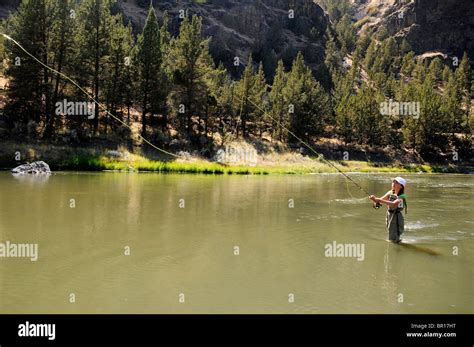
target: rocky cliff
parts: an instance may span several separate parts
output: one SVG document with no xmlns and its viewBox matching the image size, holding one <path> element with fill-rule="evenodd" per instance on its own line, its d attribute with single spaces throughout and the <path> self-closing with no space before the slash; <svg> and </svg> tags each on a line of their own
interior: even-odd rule
<svg viewBox="0 0 474 347">
<path fill-rule="evenodd" d="M 161 1 L 155 0 L 154 5 L 160 17 L 166 9 L 169 14 L 171 21 L 171 30 L 175 35 L 179 29 L 180 13 L 197 14 L 203 17 L 203 32 L 205 36 L 211 36 L 210 50 L 216 62 L 222 61 L 228 70 L 234 75 L 238 75 L 246 64 L 249 54 L 253 53 L 255 60 L 264 62 L 265 68 L 271 71 L 276 65 L 278 59 L 283 59 L 286 65 L 290 65 L 298 50 L 303 51 L 307 63 L 314 69 L 324 60 L 324 35 L 327 24 L 327 18 L 322 9 L 313 0 L 209 0 L 205 1 L 167 0 Z M 126 18 L 131 20 L 135 27 L 140 28 L 144 25 L 148 1 L 120 0 L 119 5 Z M 234 66 L 234 58 L 238 56 L 241 63 L 238 67 Z"/>
<path fill-rule="evenodd" d="M 474 0 L 352 0 L 356 9 L 356 15 L 359 20 L 360 27 L 375 31 L 383 27 L 387 30 L 389 35 L 399 38 L 406 38 L 417 54 L 423 54 L 428 52 L 437 51 L 444 53 L 452 57 L 461 57 L 465 50 L 469 54 L 472 62 L 474 59 Z"/>
</svg>

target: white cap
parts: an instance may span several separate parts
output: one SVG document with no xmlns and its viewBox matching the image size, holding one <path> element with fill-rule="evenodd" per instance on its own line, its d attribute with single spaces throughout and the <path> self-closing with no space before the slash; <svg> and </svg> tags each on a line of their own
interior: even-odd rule
<svg viewBox="0 0 474 347">
<path fill-rule="evenodd" d="M 393 179 L 398 182 L 400 184 L 405 187 L 407 182 L 406 180 L 401 177 L 397 177 Z"/>
</svg>

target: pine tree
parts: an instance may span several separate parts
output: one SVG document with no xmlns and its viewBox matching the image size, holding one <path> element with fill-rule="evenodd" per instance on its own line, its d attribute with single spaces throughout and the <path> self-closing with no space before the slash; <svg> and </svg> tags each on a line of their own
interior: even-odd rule
<svg viewBox="0 0 474 347">
<path fill-rule="evenodd" d="M 147 132 L 147 119 L 148 113 L 157 113 L 164 107 L 160 107 L 165 101 L 164 96 L 160 95 L 160 82 L 163 78 L 162 65 L 162 55 L 160 34 L 160 30 L 155 11 L 151 3 L 145 25 L 142 32 L 138 38 L 136 48 L 136 61 L 138 69 L 139 86 L 138 97 L 140 101 L 142 109 L 142 136 L 146 136 Z"/>
<path fill-rule="evenodd" d="M 458 83 L 458 87 L 462 93 L 464 97 L 466 104 L 470 98 L 471 92 L 472 74 L 468 56 L 465 52 L 459 66 L 455 72 L 456 79 Z"/>
<path fill-rule="evenodd" d="M 445 83 L 447 83 L 451 77 L 452 73 L 451 68 L 450 70 L 449 66 L 445 65 L 443 69 L 442 76 L 442 81 Z"/>
<path fill-rule="evenodd" d="M 207 83 L 208 87 L 208 94 L 203 128 L 204 135 L 207 136 L 217 131 L 224 133 L 224 130 L 218 127 L 223 124 L 223 120 L 229 113 L 232 114 L 232 106 L 233 102 L 230 77 L 222 63 L 209 74 Z"/>
<path fill-rule="evenodd" d="M 264 55 L 263 61 L 263 65 L 266 79 L 270 82 L 272 82 L 277 68 L 278 60 L 277 55 L 274 49 L 270 49 L 268 53 Z"/>
<path fill-rule="evenodd" d="M 169 26 L 169 19 L 168 12 L 164 10 L 162 17 L 162 24 L 160 27 L 160 44 L 162 60 L 162 80 L 160 81 L 161 85 L 161 94 L 163 97 L 162 121 L 161 123 L 163 131 L 166 131 L 169 121 L 169 106 L 167 100 L 170 93 L 172 89 L 173 83 L 173 63 L 171 60 L 171 35 L 168 28 Z"/>
<path fill-rule="evenodd" d="M 411 51 L 412 51 L 412 47 L 411 46 L 405 38 L 402 41 L 401 45 L 400 43 L 400 51 L 401 55 L 405 55 Z"/>
<path fill-rule="evenodd" d="M 78 24 L 75 15 L 76 10 L 75 3 L 71 0 L 53 0 L 51 4 L 53 20 L 51 21 L 52 25 L 50 32 L 50 38 L 48 48 L 51 63 L 58 72 L 52 76 L 52 93 L 51 106 L 46 115 L 45 126 L 45 130 L 43 136 L 46 139 L 51 138 L 54 134 L 56 130 L 55 124 L 56 120 L 56 114 L 55 105 L 61 98 L 61 92 L 66 86 L 73 87 L 68 82 L 63 79 L 59 73 L 70 73 L 73 68 L 71 62 L 75 53 L 74 50 L 74 34 Z"/>
<path fill-rule="evenodd" d="M 356 31 L 353 25 L 350 15 L 346 14 L 341 18 L 341 20 L 337 22 L 335 28 L 339 42 L 341 42 L 341 49 L 343 53 L 348 53 L 353 51 L 355 46 L 356 40 Z"/>
<path fill-rule="evenodd" d="M 188 136 L 194 135 L 193 124 L 193 116 L 201 116 L 205 113 L 205 108 L 208 92 L 206 82 L 206 77 L 214 68 L 214 64 L 208 50 L 209 39 L 204 39 L 201 34 L 202 26 L 202 19 L 194 15 L 190 21 L 187 17 L 181 23 L 179 35 L 171 41 L 170 60 L 173 65 L 172 70 L 175 83 L 173 96 L 180 111 L 184 109 L 184 114 L 180 112 L 182 130 L 186 132 Z"/>
<path fill-rule="evenodd" d="M 346 98 L 342 99 L 340 103 L 337 104 L 335 110 L 338 133 L 343 139 L 345 144 L 352 142 L 355 134 L 353 125 L 354 123 L 352 114 L 352 104 L 353 106 L 355 96 L 351 95 L 347 95 Z"/>
<path fill-rule="evenodd" d="M 291 110 L 290 129 L 295 135 L 304 140 L 308 140 L 311 136 L 320 135 L 324 132 L 324 121 L 329 112 L 329 102 L 328 97 L 319 83 L 313 76 L 311 69 L 305 66 L 303 55 L 299 52 L 293 63 L 292 69 L 288 74 L 287 85 L 284 92 L 287 101 Z"/>
<path fill-rule="evenodd" d="M 236 87 L 237 100 L 239 104 L 239 120 L 241 131 L 243 138 L 248 137 L 248 130 L 247 126 L 248 122 L 252 120 L 253 114 L 255 109 L 255 105 L 250 102 L 250 98 L 255 81 L 253 67 L 253 61 L 251 53 L 250 55 L 246 67 L 241 78 Z"/>
<path fill-rule="evenodd" d="M 377 43 L 376 40 L 371 40 L 371 41 L 365 55 L 364 64 L 367 70 L 371 70 L 375 62 L 376 56 L 377 47 Z"/>
<path fill-rule="evenodd" d="M 441 103 L 442 105 L 441 97 L 436 93 L 432 76 L 428 74 L 419 91 L 419 98 L 421 105 L 421 113 L 419 119 L 419 126 L 416 141 L 417 148 L 421 150 L 422 154 L 428 155 L 434 151 L 435 146 L 447 143 L 439 138 L 439 134 L 443 133 L 444 124 L 441 109 Z"/>
<path fill-rule="evenodd" d="M 125 58 L 125 65 L 122 70 L 122 74 L 120 77 L 121 88 L 123 91 L 123 104 L 126 108 L 126 122 L 129 126 L 131 123 L 131 109 L 134 104 L 136 100 L 136 77 L 138 74 L 138 69 L 137 64 L 134 63 L 134 53 L 136 50 L 136 46 L 134 40 L 132 36 L 132 42 L 125 41 L 124 50 L 127 56 Z M 131 32 L 132 28 L 130 22 L 127 27 L 127 31 Z"/>
<path fill-rule="evenodd" d="M 424 82 L 427 75 L 427 67 L 425 61 L 418 59 L 414 67 L 412 72 L 412 76 L 417 82 L 421 84 Z"/>
<path fill-rule="evenodd" d="M 398 46 L 394 38 L 391 37 L 384 41 L 382 45 L 383 67 L 383 71 L 387 73 L 393 73 L 400 67 L 395 64 L 396 58 L 399 54 Z"/>
<path fill-rule="evenodd" d="M 405 55 L 404 55 L 401 66 L 401 70 L 400 71 L 404 78 L 409 79 L 407 78 L 411 78 L 412 75 L 416 65 L 415 60 L 415 53 L 411 51 Z"/>
<path fill-rule="evenodd" d="M 335 89 L 333 93 L 333 97 L 335 106 L 336 123 L 338 134 L 342 136 L 346 144 L 352 141 L 355 135 L 354 128 L 353 103 L 354 105 L 355 97 L 353 87 L 353 80 L 350 79 L 350 75 L 343 78 L 338 79 L 335 85 Z"/>
<path fill-rule="evenodd" d="M 360 143 L 366 143 L 372 145 L 381 145 L 386 141 L 387 121 L 386 116 L 380 113 L 380 98 L 377 97 L 377 93 L 371 88 L 367 86 L 363 86 L 359 91 L 356 97 L 353 99 L 352 106 L 353 117 L 356 137 Z"/>
<path fill-rule="evenodd" d="M 212 132 L 218 132 L 223 135 L 222 139 L 232 133 L 232 129 L 236 127 L 232 125 L 236 118 L 237 108 L 239 108 L 234 105 L 238 104 L 236 97 L 235 87 L 237 83 L 233 81 L 228 73 L 225 69 L 222 62 L 217 69 L 212 74 L 212 80 L 210 88 L 212 95 L 216 102 L 214 116 L 215 114 L 214 123 L 212 124 Z"/>
<path fill-rule="evenodd" d="M 444 124 L 440 124 L 440 129 L 445 129 L 451 133 L 452 140 L 454 138 L 456 133 L 461 131 L 463 121 L 464 117 L 463 116 L 465 112 L 462 107 L 462 96 L 459 89 L 455 78 L 453 74 L 450 74 L 448 81 L 445 87 L 444 95 L 443 96 L 442 109 L 444 121 Z"/>
<path fill-rule="evenodd" d="M 132 82 L 131 73 L 131 54 L 133 47 L 133 40 L 131 23 L 126 28 L 123 24 L 121 16 L 117 16 L 112 22 L 110 28 L 111 37 L 110 44 L 110 54 L 107 62 L 108 66 L 105 87 L 105 97 L 107 108 L 115 117 L 122 117 L 117 112 L 118 108 L 130 103 L 131 92 L 130 85 Z M 109 124 L 109 117 L 107 114 L 107 121 L 105 125 L 105 133 Z"/>
<path fill-rule="evenodd" d="M 369 46 L 370 46 L 371 42 L 371 38 L 368 34 L 364 32 L 359 37 L 357 41 L 356 46 L 354 50 L 353 56 L 359 60 L 361 60 L 364 58 Z"/>
<path fill-rule="evenodd" d="M 160 27 L 160 46 L 162 50 L 162 55 L 166 54 L 165 53 L 169 48 L 169 47 L 171 40 L 171 35 L 168 29 L 169 23 L 169 16 L 167 11 L 164 11 L 162 17 L 162 24 Z"/>
<path fill-rule="evenodd" d="M 328 38 L 326 43 L 326 47 L 325 64 L 327 68 L 330 72 L 333 80 L 342 72 L 342 63 L 343 59 L 341 51 L 338 48 L 334 38 L 329 29 L 326 34 Z"/>
<path fill-rule="evenodd" d="M 438 58 L 436 58 L 432 60 L 429 67 L 429 72 L 435 81 L 440 81 L 442 77 L 442 64 L 440 59 Z"/>
<path fill-rule="evenodd" d="M 391 125 L 392 131 L 396 129 L 401 129 L 403 136 L 403 143 L 406 148 L 415 149 L 417 148 L 417 139 L 420 126 L 420 122 L 418 117 L 408 116 L 402 116 L 394 120 Z M 419 95 L 421 87 L 420 83 L 414 79 L 410 79 L 405 81 L 401 80 L 399 83 L 399 87 L 396 92 L 396 96 L 395 100 L 399 101 L 414 102 L 420 102 L 420 97 Z"/>
<path fill-rule="evenodd" d="M 89 89 L 93 97 L 97 101 L 103 101 L 102 89 L 106 73 L 108 56 L 110 53 L 110 41 L 111 37 L 110 26 L 114 16 L 111 14 L 110 7 L 114 4 L 116 0 L 83 0 L 80 4 L 79 8 L 78 19 L 79 27 L 76 34 L 76 40 L 78 56 L 76 58 L 76 72 L 79 83 Z M 99 107 L 95 107 L 94 117 L 92 121 L 94 135 L 99 133 Z"/>
<path fill-rule="evenodd" d="M 272 121 L 273 135 L 274 137 L 278 132 L 278 137 L 280 141 L 283 141 L 286 136 L 286 129 L 289 124 L 289 115 L 288 104 L 284 98 L 284 90 L 287 83 L 287 74 L 285 73 L 283 61 L 279 60 L 274 79 L 270 94 L 269 94 L 271 106 L 271 116 L 278 121 Z"/>
<path fill-rule="evenodd" d="M 268 105 L 267 105 L 264 97 L 267 93 L 267 85 L 263 65 L 260 61 L 259 67 L 256 74 L 254 78 L 254 82 L 250 97 L 254 105 L 259 105 L 255 109 L 254 121 L 261 137 L 262 137 L 264 128 L 264 124 L 266 120 L 264 117 Z"/>
<path fill-rule="evenodd" d="M 6 109 L 12 126 L 22 133 L 27 130 L 27 124 L 32 124 L 28 128 L 29 135 L 35 136 L 38 123 L 43 120 L 46 112 L 49 108 L 50 99 L 49 72 L 22 51 L 10 41 L 7 41 L 5 46 L 9 61 L 9 65 L 5 74 L 11 79 L 8 94 L 8 102 Z M 31 0 L 22 2 L 16 14 L 11 17 L 7 28 L 12 38 L 20 42 L 24 48 L 32 54 L 48 63 L 47 54 L 48 47 L 47 34 L 50 28 L 50 14 L 47 8 L 47 3 L 42 0 Z"/>
</svg>

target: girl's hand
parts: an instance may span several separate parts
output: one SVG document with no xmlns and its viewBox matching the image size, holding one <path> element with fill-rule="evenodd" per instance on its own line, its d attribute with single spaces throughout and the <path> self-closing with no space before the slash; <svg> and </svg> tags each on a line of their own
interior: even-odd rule
<svg viewBox="0 0 474 347">
<path fill-rule="evenodd" d="M 370 195 L 369 198 L 371 200 L 374 202 L 378 202 L 376 201 L 377 199 L 374 195 Z"/>
</svg>

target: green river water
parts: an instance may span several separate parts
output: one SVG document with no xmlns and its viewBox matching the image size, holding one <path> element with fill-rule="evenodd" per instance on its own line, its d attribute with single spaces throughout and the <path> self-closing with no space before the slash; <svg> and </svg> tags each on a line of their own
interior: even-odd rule
<svg viewBox="0 0 474 347">
<path fill-rule="evenodd" d="M 386 242 L 385 209 L 375 210 L 354 184 L 347 187 L 344 177 L 335 174 L 272 176 L 226 176 L 107 173 L 55 173 L 48 178 L 14 177 L 9 172 L 0 172 L 0 242 L 38 244 L 38 259 L 6 257 L 0 258 L 0 313 L 474 313 L 474 175 L 407 175 L 408 210 L 404 238 L 407 243 L 437 251 L 438 256 Z M 390 174 L 351 174 L 368 191 L 380 196 L 390 189 Z M 333 243 L 363 245 L 364 257 L 327 257 L 326 246 Z"/>
</svg>

